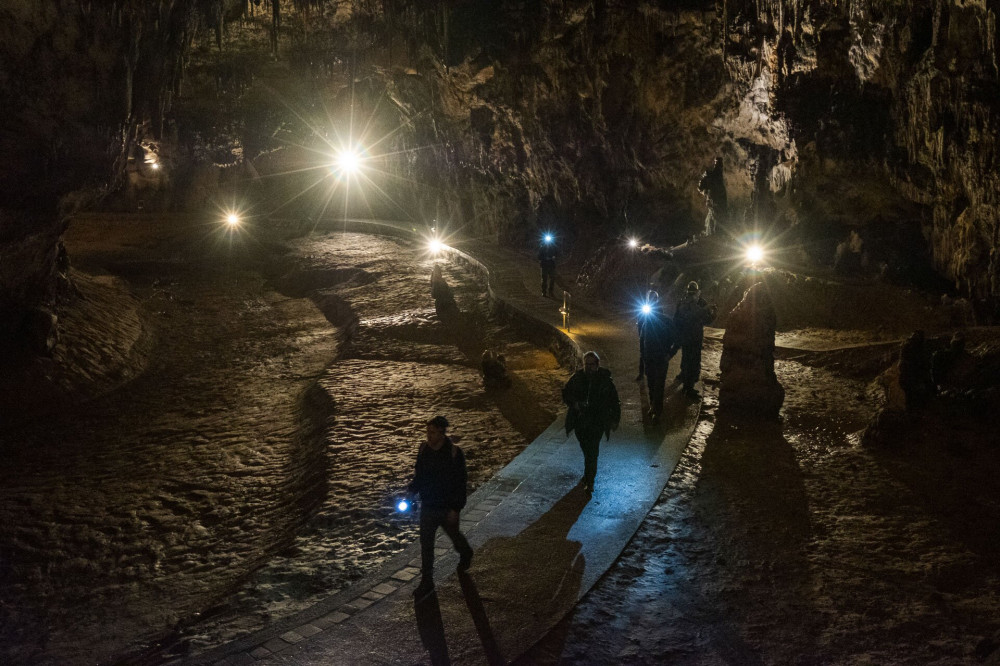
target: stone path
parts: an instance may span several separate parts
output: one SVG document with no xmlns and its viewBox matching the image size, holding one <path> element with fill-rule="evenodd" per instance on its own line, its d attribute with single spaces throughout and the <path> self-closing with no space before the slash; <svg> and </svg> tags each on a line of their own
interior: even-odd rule
<svg viewBox="0 0 1000 666">
<path fill-rule="evenodd" d="M 602 445 L 595 493 L 591 497 L 576 485 L 582 472 L 582 456 L 574 436 L 567 437 L 559 418 L 502 471 L 472 494 L 462 516 L 462 528 L 477 553 L 470 571 L 464 575 L 453 574 L 457 559 L 443 533 L 437 541 L 436 592 L 416 604 L 411 594 L 419 574 L 419 546 L 411 545 L 372 576 L 293 617 L 183 663 L 210 664 L 393 664 L 432 663 L 502 664 L 514 659 L 547 633 L 611 567 L 661 493 L 693 431 L 700 405 L 682 399 L 676 385 L 669 387 L 662 426 L 644 424 L 645 394 L 632 378 L 638 369 L 634 319 L 576 299 L 570 305 L 569 331 L 562 329 L 561 301 L 540 297 L 532 287 L 540 279 L 531 257 L 472 241 L 446 249 L 457 260 L 468 261 L 486 274 L 492 299 L 520 324 L 548 337 L 566 354 L 578 356 L 585 350 L 596 349 L 615 377 L 623 408 L 621 427 Z M 407 233 L 368 223 L 350 225 L 352 231 Z"/>
</svg>

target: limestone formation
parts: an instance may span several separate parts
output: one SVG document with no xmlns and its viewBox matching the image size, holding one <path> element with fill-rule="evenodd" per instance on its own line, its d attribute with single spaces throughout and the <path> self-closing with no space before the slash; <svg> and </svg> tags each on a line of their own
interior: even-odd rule
<svg viewBox="0 0 1000 666">
<path fill-rule="evenodd" d="M 777 417 L 784 400 L 784 389 L 777 380 L 774 370 L 774 346 L 776 315 L 765 283 L 759 282 L 748 289 L 740 303 L 730 313 L 723 341 L 723 351 L 720 363 L 721 379 L 719 394 L 720 411 L 730 411 L 762 419 L 773 419 Z"/>
</svg>

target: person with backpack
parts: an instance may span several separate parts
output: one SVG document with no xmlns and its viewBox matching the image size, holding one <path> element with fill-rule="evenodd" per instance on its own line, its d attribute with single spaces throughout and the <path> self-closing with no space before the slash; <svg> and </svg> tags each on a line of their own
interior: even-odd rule
<svg viewBox="0 0 1000 666">
<path fill-rule="evenodd" d="M 600 359 L 596 352 L 590 350 L 583 356 L 584 368 L 575 372 L 561 391 L 563 400 L 569 407 L 565 424 L 567 435 L 574 430 L 584 456 L 584 473 L 580 482 L 589 494 L 594 490 L 600 442 L 603 434 L 610 439 L 610 432 L 618 427 L 621 414 L 620 400 L 609 369 L 600 367 Z"/>
<path fill-rule="evenodd" d="M 467 486 L 467 471 L 464 453 L 446 434 L 449 423 L 445 417 L 438 415 L 426 423 L 426 440 L 420 447 L 416 459 L 414 477 L 408 487 L 407 497 L 420 496 L 419 535 L 421 550 L 421 580 L 413 595 L 419 599 L 433 591 L 434 546 L 438 527 L 443 528 L 460 555 L 458 571 L 463 573 L 469 569 L 473 555 L 473 550 L 459 528 L 459 513 L 466 504 Z"/>
</svg>

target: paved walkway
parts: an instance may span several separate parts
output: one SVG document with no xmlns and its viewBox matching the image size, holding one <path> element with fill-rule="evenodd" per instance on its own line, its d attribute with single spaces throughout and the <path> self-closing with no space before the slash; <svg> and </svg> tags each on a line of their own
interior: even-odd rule
<svg viewBox="0 0 1000 666">
<path fill-rule="evenodd" d="M 521 324 L 549 336 L 569 354 L 595 349 L 614 376 L 624 406 L 621 427 L 602 443 L 595 491 L 591 497 L 576 485 L 582 473 L 582 455 L 574 436 L 566 437 L 561 416 L 505 468 L 472 495 L 462 515 L 462 528 L 476 552 L 471 571 L 458 577 L 454 572 L 457 559 L 446 536 L 439 535 L 435 593 L 415 604 L 411 592 L 419 578 L 419 546 L 413 544 L 364 581 L 284 621 L 184 663 L 213 664 L 503 664 L 524 653 L 562 619 L 612 565 L 640 525 L 665 486 L 693 432 L 700 404 L 682 399 L 675 385 L 669 387 L 662 426 L 643 423 L 645 393 L 633 379 L 637 371 L 637 344 L 634 320 L 625 315 L 603 312 L 599 306 L 573 300 L 568 332 L 561 329 L 560 301 L 540 297 L 538 268 L 531 257 L 479 243 L 466 243 L 447 250 L 486 273 L 492 298 Z M 379 231 L 365 223 L 353 229 Z"/>
</svg>

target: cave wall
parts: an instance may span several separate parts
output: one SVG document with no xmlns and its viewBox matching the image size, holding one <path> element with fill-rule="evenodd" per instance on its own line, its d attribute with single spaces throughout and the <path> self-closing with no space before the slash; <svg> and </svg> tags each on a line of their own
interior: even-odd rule
<svg viewBox="0 0 1000 666">
<path fill-rule="evenodd" d="M 760 67 L 743 85 L 766 90 L 767 115 L 783 119 L 795 144 L 795 159 L 788 173 L 774 174 L 783 180 L 790 177 L 793 190 L 789 199 L 795 220 L 806 225 L 848 227 L 903 247 L 915 236 L 924 247 L 907 250 L 924 252 L 932 268 L 947 279 L 958 293 L 976 299 L 984 318 L 996 317 L 1000 268 L 998 215 L 997 122 L 1000 117 L 996 31 L 998 3 L 957 0 L 905 1 L 855 0 L 851 2 L 730 2 L 731 42 L 756 41 Z"/>
<path fill-rule="evenodd" d="M 801 245 L 812 260 L 831 263 L 835 247 L 854 231 L 861 243 L 880 249 L 874 263 L 926 264 L 961 294 L 975 298 L 988 316 L 1000 297 L 998 217 L 996 1 L 970 0 L 717 0 L 579 0 L 289 1 L 187 1 L 6 3 L 0 10 L 0 107 L 7 121 L 0 131 L 0 252 L 0 338 L 18 334 L 36 309 L 52 309 L 62 290 L 58 239 L 70 209 L 96 200 L 133 211 L 143 199 L 190 211 L 211 207 L 233 182 L 260 199 L 293 197 L 305 188 L 271 176 L 295 171 L 296 160 L 338 132 L 324 128 L 346 113 L 379 129 L 378 189 L 391 201 L 368 197 L 373 214 L 407 216 L 512 245 L 531 246 L 541 228 L 556 230 L 568 250 L 584 256 L 600 242 L 634 230 L 655 243 L 676 243 L 701 229 L 706 207 L 696 189 L 700 174 L 717 155 L 724 159 L 732 226 L 759 228 Z M 164 160 L 170 176 L 142 170 L 151 153 Z M 327 201 L 310 215 L 337 209 Z"/>
<path fill-rule="evenodd" d="M 123 183 L 129 155 L 134 153 L 137 129 L 144 123 L 161 117 L 179 75 L 180 56 L 197 26 L 196 0 L 172 2 L 5 2 L 0 8 L 0 115 L 4 120 L 0 132 L 0 347 L 6 356 L 18 353 L 23 342 L 32 351 L 45 353 L 55 334 L 58 301 L 74 294 L 67 282 L 67 259 L 58 242 L 70 212 Z"/>
</svg>

